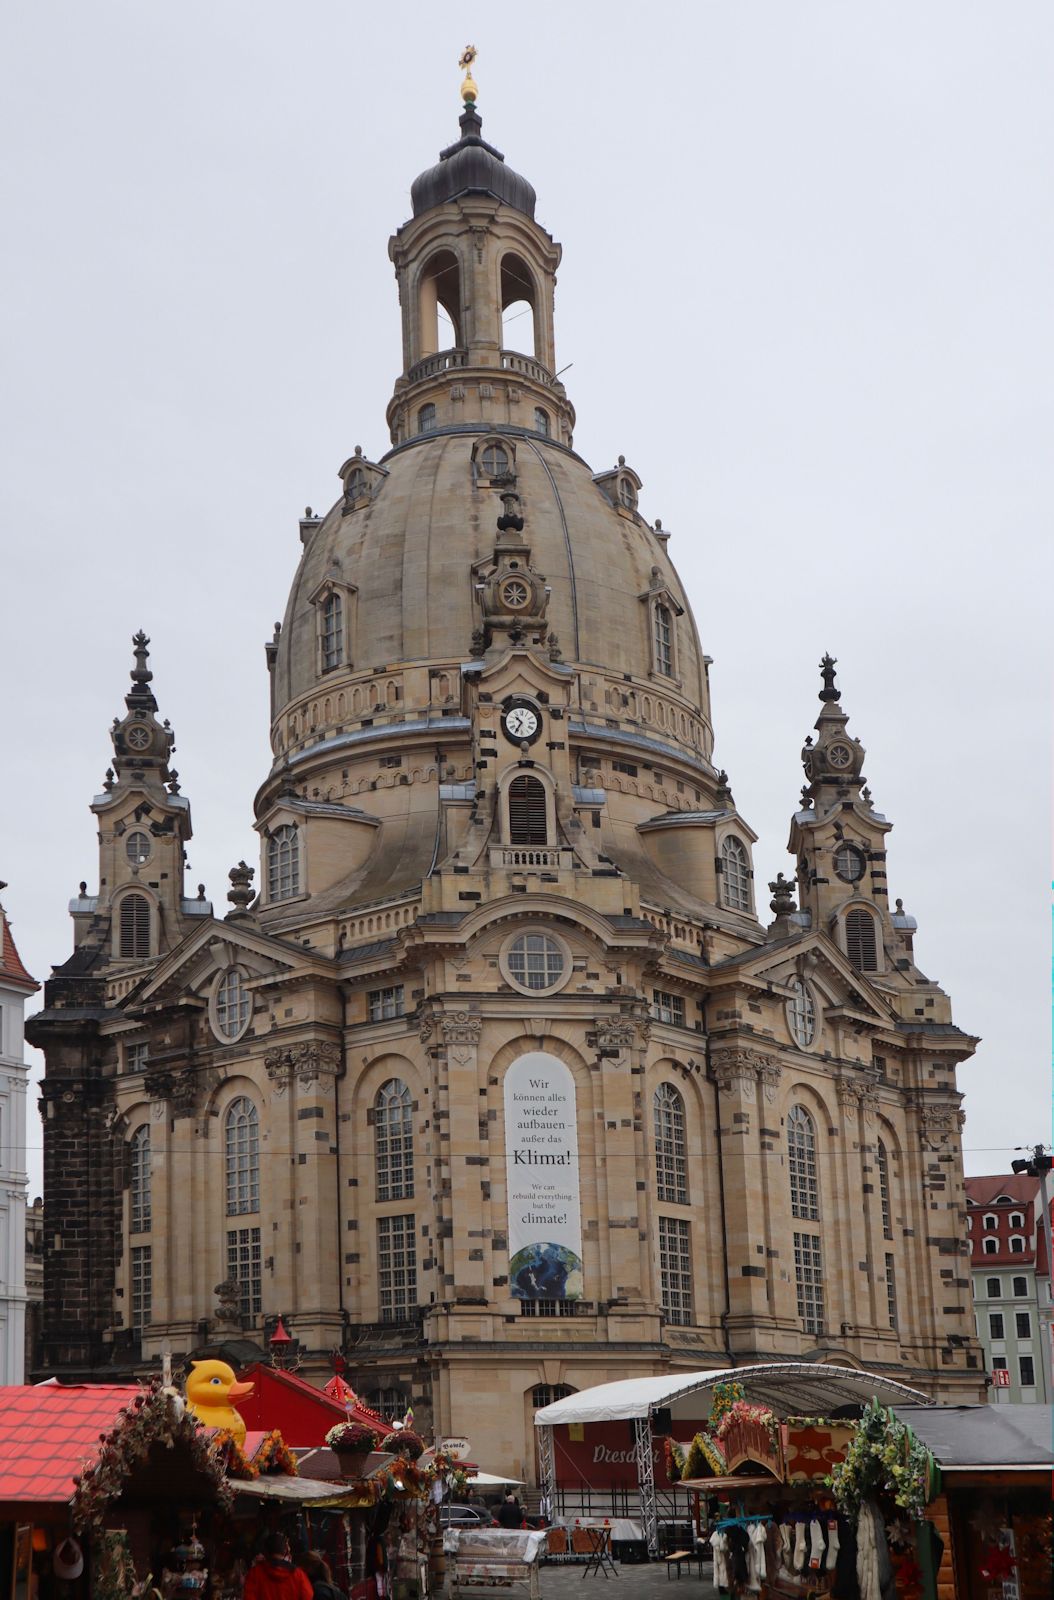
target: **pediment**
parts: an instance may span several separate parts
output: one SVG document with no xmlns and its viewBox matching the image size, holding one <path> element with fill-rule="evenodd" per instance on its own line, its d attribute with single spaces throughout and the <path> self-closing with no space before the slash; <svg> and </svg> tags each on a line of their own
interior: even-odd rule
<svg viewBox="0 0 1054 1600">
<path fill-rule="evenodd" d="M 216 973 L 233 964 L 243 967 L 250 979 L 287 973 L 302 965 L 303 957 L 285 942 L 265 935 L 241 921 L 233 923 L 211 918 L 162 960 L 150 975 L 125 998 L 124 1007 L 134 1009 L 179 995 L 199 995 L 203 998 Z"/>
<path fill-rule="evenodd" d="M 718 972 L 728 969 L 756 982 L 770 981 L 784 985 L 797 975 L 804 975 L 821 990 L 829 1009 L 843 1008 L 855 1016 L 866 1018 L 876 1025 L 887 1027 L 896 1020 L 896 1013 L 889 998 L 851 965 L 835 944 L 820 930 L 795 939 L 762 946 L 714 969 Z"/>
</svg>

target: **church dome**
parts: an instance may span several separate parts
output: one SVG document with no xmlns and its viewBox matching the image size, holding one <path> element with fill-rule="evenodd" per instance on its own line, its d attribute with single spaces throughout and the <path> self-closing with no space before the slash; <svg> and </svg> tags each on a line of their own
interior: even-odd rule
<svg viewBox="0 0 1054 1600">
<path fill-rule="evenodd" d="M 504 155 L 481 138 L 481 117 L 471 105 L 460 117 L 461 139 L 441 152 L 439 163 L 419 175 L 411 186 L 413 216 L 418 216 L 461 195 L 473 193 L 489 194 L 503 203 L 533 219 L 537 193 L 529 182 L 506 165 Z"/>
<path fill-rule="evenodd" d="M 618 479 L 618 471 L 595 480 L 587 464 L 571 450 L 529 433 L 493 432 L 482 425 L 420 437 L 390 453 L 375 471 L 375 494 L 350 512 L 341 501 L 311 530 L 292 588 L 274 660 L 274 707 L 276 727 L 288 710 L 355 677 L 398 663 L 462 663 L 469 660 L 478 619 L 479 566 L 492 555 L 502 504 L 498 489 L 480 476 L 477 455 L 482 440 L 500 439 L 514 460 L 515 484 L 531 565 L 549 588 L 547 623 L 567 664 L 595 668 L 607 678 L 655 682 L 649 595 L 663 588 L 677 617 L 678 651 L 675 692 L 698 716 L 707 703 L 702 656 L 687 599 L 666 552 L 664 536 L 605 492 L 605 479 Z M 320 679 L 318 656 L 318 595 L 333 583 L 353 597 L 354 618 L 347 666 Z M 701 752 L 709 755 L 709 729 L 698 738 Z"/>
</svg>

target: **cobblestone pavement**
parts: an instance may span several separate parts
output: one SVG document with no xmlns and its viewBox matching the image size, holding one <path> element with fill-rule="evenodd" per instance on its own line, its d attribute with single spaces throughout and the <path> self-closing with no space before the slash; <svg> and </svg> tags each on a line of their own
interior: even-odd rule
<svg viewBox="0 0 1054 1600">
<path fill-rule="evenodd" d="M 541 1600 L 717 1600 L 718 1592 L 710 1580 L 711 1570 L 709 1563 L 703 1566 L 701 1578 L 698 1566 L 684 1567 L 680 1580 L 675 1574 L 668 1579 L 665 1561 L 636 1564 L 616 1564 L 617 1577 L 606 1579 L 602 1576 L 583 1577 L 584 1567 L 578 1564 L 543 1564 L 540 1573 Z M 493 1591 L 494 1595 L 522 1596 L 525 1591 L 513 1589 L 506 1591 Z"/>
</svg>

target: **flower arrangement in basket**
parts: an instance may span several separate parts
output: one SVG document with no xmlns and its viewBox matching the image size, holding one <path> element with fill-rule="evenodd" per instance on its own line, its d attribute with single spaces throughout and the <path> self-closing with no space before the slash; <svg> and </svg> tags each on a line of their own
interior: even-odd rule
<svg viewBox="0 0 1054 1600">
<path fill-rule="evenodd" d="M 392 1430 L 385 1435 L 382 1441 L 382 1449 L 413 1462 L 419 1460 L 425 1449 L 424 1441 L 415 1433 L 406 1427 Z"/>
<path fill-rule="evenodd" d="M 370 1453 L 378 1447 L 379 1439 L 375 1429 L 357 1422 L 348 1422 L 335 1425 L 326 1433 L 325 1441 L 338 1457 L 342 1473 L 346 1476 L 359 1476 Z"/>
<path fill-rule="evenodd" d="M 754 1423 L 765 1427 L 771 1436 L 775 1437 L 778 1425 L 775 1415 L 771 1409 L 762 1405 L 752 1404 L 743 1399 L 736 1399 L 723 1411 L 714 1431 L 717 1439 L 723 1440 L 735 1423 Z"/>
</svg>

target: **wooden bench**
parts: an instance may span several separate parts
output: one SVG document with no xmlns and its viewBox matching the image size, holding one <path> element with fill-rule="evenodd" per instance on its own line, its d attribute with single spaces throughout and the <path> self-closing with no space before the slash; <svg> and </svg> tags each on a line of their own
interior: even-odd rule
<svg viewBox="0 0 1054 1600">
<path fill-rule="evenodd" d="M 692 1561 L 698 1561 L 700 1576 L 702 1575 L 701 1569 L 702 1559 L 697 1551 L 683 1549 L 668 1553 L 664 1558 L 666 1562 L 667 1572 L 667 1580 L 669 1581 L 672 1567 L 676 1566 L 678 1578 L 680 1579 L 682 1566 L 687 1561 L 690 1570 Z"/>
</svg>

